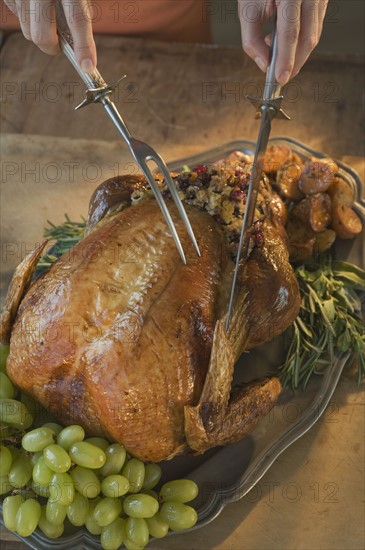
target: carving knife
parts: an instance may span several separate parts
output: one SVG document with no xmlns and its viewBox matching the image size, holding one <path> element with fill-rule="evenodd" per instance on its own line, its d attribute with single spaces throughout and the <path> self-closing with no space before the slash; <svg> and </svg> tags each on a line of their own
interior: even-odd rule
<svg viewBox="0 0 365 550">
<path fill-rule="evenodd" d="M 259 134 L 256 146 L 253 165 L 248 188 L 248 192 L 245 211 L 240 236 L 236 261 L 225 327 L 228 332 L 234 302 L 237 279 L 238 269 L 247 259 L 250 237 L 250 230 L 253 224 L 256 205 L 262 174 L 262 167 L 271 130 L 271 121 L 276 117 L 291 120 L 281 108 L 281 104 L 283 97 L 281 94 L 281 87 L 275 78 L 275 71 L 278 49 L 276 26 L 275 25 L 271 47 L 270 62 L 267 71 L 263 95 L 262 99 L 248 98 L 254 105 L 257 109 L 257 113 L 256 118 L 260 118 L 260 125 Z"/>
</svg>

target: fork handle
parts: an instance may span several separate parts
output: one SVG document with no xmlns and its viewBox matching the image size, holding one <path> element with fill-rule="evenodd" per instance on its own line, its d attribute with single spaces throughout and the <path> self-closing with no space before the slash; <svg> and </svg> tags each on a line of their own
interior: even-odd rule
<svg viewBox="0 0 365 550">
<path fill-rule="evenodd" d="M 81 78 L 87 87 L 93 89 L 103 87 L 107 85 L 97 69 L 89 73 L 82 71 L 77 62 L 73 47 L 73 39 L 68 25 L 66 19 L 63 7 L 59 0 L 56 4 L 56 11 L 57 31 L 59 38 L 60 46 L 63 52 L 69 60 L 78 74 Z"/>
</svg>

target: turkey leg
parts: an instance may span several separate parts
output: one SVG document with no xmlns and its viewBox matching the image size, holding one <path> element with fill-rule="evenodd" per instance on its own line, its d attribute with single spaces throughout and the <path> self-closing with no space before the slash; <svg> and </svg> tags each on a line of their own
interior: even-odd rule
<svg viewBox="0 0 365 550">
<path fill-rule="evenodd" d="M 197 453 L 203 453 L 209 448 L 236 442 L 253 429 L 260 419 L 267 414 L 275 403 L 281 390 L 279 379 L 274 378 L 255 381 L 231 393 L 231 388 L 235 359 L 222 322 L 217 320 L 215 329 L 212 352 L 208 371 L 200 399 L 197 406 L 184 406 L 185 426 L 185 435 L 189 447 Z"/>
</svg>

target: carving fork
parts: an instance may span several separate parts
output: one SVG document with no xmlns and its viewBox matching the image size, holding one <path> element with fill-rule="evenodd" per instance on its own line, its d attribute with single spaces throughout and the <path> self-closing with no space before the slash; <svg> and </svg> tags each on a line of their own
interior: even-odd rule
<svg viewBox="0 0 365 550">
<path fill-rule="evenodd" d="M 91 103 L 101 103 L 108 115 L 127 144 L 132 155 L 141 169 L 147 180 L 163 213 L 183 262 L 186 264 L 186 258 L 177 232 L 160 190 L 147 163 L 149 161 L 154 161 L 164 177 L 165 182 L 177 207 L 179 213 L 183 221 L 197 253 L 200 257 L 199 247 L 183 205 L 165 162 L 155 150 L 147 144 L 132 137 L 130 132 L 110 97 L 114 89 L 125 76 L 108 86 L 97 69 L 90 73 L 83 72 L 76 62 L 72 38 L 61 3 L 57 2 L 56 8 L 57 18 L 57 31 L 61 48 L 87 87 L 85 94 L 85 99 L 76 109 L 83 107 Z"/>
</svg>

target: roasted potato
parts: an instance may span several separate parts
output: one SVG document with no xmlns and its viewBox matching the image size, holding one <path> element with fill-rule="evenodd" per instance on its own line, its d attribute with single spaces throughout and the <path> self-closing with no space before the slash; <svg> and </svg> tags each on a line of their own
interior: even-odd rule
<svg viewBox="0 0 365 550">
<path fill-rule="evenodd" d="M 278 188 L 280 194 L 283 198 L 296 201 L 301 200 L 304 196 L 298 187 L 298 183 L 302 173 L 303 165 L 300 163 L 292 161 L 288 161 L 280 167 L 277 173 L 276 180 L 276 188 Z"/>
<path fill-rule="evenodd" d="M 335 241 L 336 237 L 336 232 L 331 229 L 327 229 L 323 231 L 316 233 L 316 239 L 314 245 L 314 250 L 313 248 L 314 253 L 322 253 L 330 249 Z"/>
<path fill-rule="evenodd" d="M 298 185 L 300 190 L 306 195 L 309 195 L 326 192 L 333 182 L 335 174 L 334 169 L 339 167 L 333 162 L 324 162 L 324 159 L 316 159 L 305 163 Z"/>
<path fill-rule="evenodd" d="M 292 215 L 307 225 L 315 232 L 320 232 L 327 228 L 331 220 L 331 198 L 325 193 L 316 193 L 318 194 L 311 195 L 302 200 L 293 207 Z"/>
<path fill-rule="evenodd" d="M 350 207 L 353 205 L 355 197 L 353 190 L 348 183 L 339 177 L 335 177 L 333 182 L 329 188 L 328 188 L 327 192 L 331 198 L 332 204 L 334 206 L 341 206 Z"/>
<path fill-rule="evenodd" d="M 318 157 L 311 157 L 310 161 L 312 162 L 316 162 L 324 164 L 328 166 L 334 175 L 338 172 L 339 168 L 336 162 L 332 158 L 326 157 L 316 158 Z"/>
<path fill-rule="evenodd" d="M 290 261 L 295 262 L 304 261 L 310 259 L 313 254 L 314 245 L 316 241 L 316 234 L 306 225 L 297 219 L 290 219 L 287 224 L 286 228 L 289 244 Z"/>
<path fill-rule="evenodd" d="M 253 161 L 253 155 L 249 155 L 240 151 L 233 151 L 225 160 L 225 164 L 228 165 L 231 163 L 242 163 L 246 164 L 254 162 Z"/>
<path fill-rule="evenodd" d="M 272 145 L 267 148 L 263 164 L 263 171 L 267 174 L 275 174 L 282 165 L 292 159 L 293 154 L 290 148 L 286 146 L 282 145 Z"/>
<path fill-rule="evenodd" d="M 362 232 L 362 224 L 361 220 L 354 210 L 351 207 L 338 204 L 332 206 L 332 221 L 331 226 L 335 231 L 338 236 L 343 239 L 352 239 L 358 235 Z"/>
</svg>

